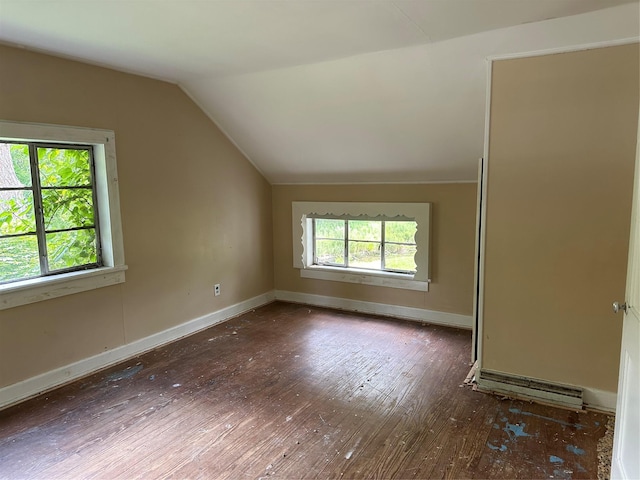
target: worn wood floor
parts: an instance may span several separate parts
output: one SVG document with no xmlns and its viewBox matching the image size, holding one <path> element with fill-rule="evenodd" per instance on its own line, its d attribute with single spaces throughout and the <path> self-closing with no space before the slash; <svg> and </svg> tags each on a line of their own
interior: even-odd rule
<svg viewBox="0 0 640 480">
<path fill-rule="evenodd" d="M 0 412 L 0 479 L 29 478 L 51 479 L 98 478 L 104 479 L 163 478 L 250 479 L 353 478 L 410 479 L 447 478 L 597 478 L 596 443 L 605 432 L 606 415 L 591 413 L 580 413 L 486 395 L 460 386 L 469 369 L 470 333 L 466 331 L 283 303 L 274 303 L 44 395 Z"/>
</svg>

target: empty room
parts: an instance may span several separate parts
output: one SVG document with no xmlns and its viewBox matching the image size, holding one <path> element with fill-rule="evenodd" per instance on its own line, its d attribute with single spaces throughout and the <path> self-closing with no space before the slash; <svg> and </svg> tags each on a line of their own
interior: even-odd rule
<svg viewBox="0 0 640 480">
<path fill-rule="evenodd" d="M 461 478 L 640 478 L 640 214 L 638 156 L 640 97 L 640 2 L 636 0 L 215 0 L 71 1 L 0 0 L 0 479 L 265 478 L 398 479 Z"/>
</svg>

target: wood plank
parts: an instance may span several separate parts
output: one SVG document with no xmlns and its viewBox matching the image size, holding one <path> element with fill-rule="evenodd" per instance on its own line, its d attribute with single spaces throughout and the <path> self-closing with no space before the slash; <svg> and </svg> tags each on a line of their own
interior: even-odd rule
<svg viewBox="0 0 640 480">
<path fill-rule="evenodd" d="M 285 303 L 276 302 L 109 369 L 0 412 L 0 478 L 396 478 L 595 478 L 597 470 L 596 442 L 604 433 L 607 416 L 597 413 L 578 413 L 474 392 L 462 383 L 469 369 L 470 333 L 462 330 Z"/>
</svg>

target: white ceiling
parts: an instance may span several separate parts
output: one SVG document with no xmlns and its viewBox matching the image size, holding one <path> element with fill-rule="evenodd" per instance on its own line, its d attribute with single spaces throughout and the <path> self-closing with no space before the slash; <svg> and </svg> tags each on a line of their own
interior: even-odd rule
<svg viewBox="0 0 640 480">
<path fill-rule="evenodd" d="M 486 84 L 486 57 L 639 37 L 639 0 L 187 0 L 0 0 L 0 41 L 175 82 L 191 96 L 272 183 L 418 182 L 475 180 L 477 160 L 483 152 Z"/>
</svg>

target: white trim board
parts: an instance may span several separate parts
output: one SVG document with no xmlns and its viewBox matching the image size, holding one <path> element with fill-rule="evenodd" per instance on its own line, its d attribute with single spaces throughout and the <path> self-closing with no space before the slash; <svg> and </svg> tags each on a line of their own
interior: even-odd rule
<svg viewBox="0 0 640 480">
<path fill-rule="evenodd" d="M 615 414 L 616 410 L 617 394 L 616 392 L 607 391 L 585 387 L 583 389 L 583 403 L 585 408 Z"/>
<path fill-rule="evenodd" d="M 627 45 L 640 42 L 640 37 L 631 37 L 627 38 L 603 41 L 584 44 L 557 47 L 539 50 L 502 54 L 491 55 L 485 58 L 490 62 L 495 61 L 534 57 L 567 53 L 603 48 Z"/>
<path fill-rule="evenodd" d="M 389 316 L 417 321 L 461 328 L 470 329 L 473 317 L 410 307 L 397 306 L 286 291 L 272 291 L 211 313 L 165 330 L 139 340 L 8 386 L 0 388 L 0 409 L 4 408 L 101 370 L 217 324 L 222 323 L 247 311 L 278 300 L 330 308 Z M 616 401 L 616 393 L 584 387 L 583 392 L 584 407 L 611 413 L 615 413 Z"/>
<path fill-rule="evenodd" d="M 0 388 L 0 409 L 4 408 L 70 382 L 144 353 L 171 342 L 226 321 L 247 311 L 269 303 L 274 300 L 274 295 L 271 291 L 266 293 L 194 319 L 168 329 L 102 353 L 50 371 L 14 384 Z"/>
<path fill-rule="evenodd" d="M 472 326 L 472 316 L 436 311 L 418 308 L 362 301 L 304 293 L 276 290 L 274 299 L 290 302 L 357 312 L 373 314 L 453 327 L 471 330 Z"/>
<path fill-rule="evenodd" d="M 457 184 L 473 184 L 477 183 L 477 179 L 463 179 L 461 180 L 441 180 L 405 181 L 391 181 L 385 182 L 381 181 L 359 182 L 356 181 L 352 182 L 278 182 L 271 184 L 274 186 L 338 186 L 361 185 L 422 185 Z"/>
<path fill-rule="evenodd" d="M 413 280 L 411 276 L 390 273 L 382 274 L 375 272 L 359 270 L 353 268 L 316 266 L 312 265 L 304 269 L 300 269 L 300 276 L 304 278 L 309 278 L 314 279 L 379 286 L 427 292 L 429 287 L 429 282 Z"/>
</svg>

